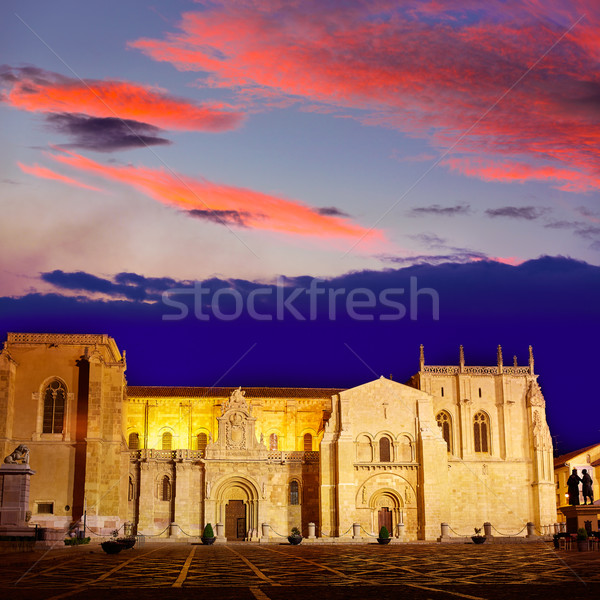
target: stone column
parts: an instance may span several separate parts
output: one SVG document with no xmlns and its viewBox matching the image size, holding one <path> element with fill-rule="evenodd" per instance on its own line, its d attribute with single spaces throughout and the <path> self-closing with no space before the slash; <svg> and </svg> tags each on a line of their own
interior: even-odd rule
<svg viewBox="0 0 600 600">
<path fill-rule="evenodd" d="M 29 506 L 30 476 L 36 473 L 26 464 L 3 464 L 0 468 L 0 535 L 34 535 L 36 529 L 27 527 L 26 516 Z"/>
</svg>

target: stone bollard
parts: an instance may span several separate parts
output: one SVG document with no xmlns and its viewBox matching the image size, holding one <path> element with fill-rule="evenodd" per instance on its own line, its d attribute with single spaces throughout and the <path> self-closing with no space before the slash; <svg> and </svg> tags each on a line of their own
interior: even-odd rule
<svg viewBox="0 0 600 600">
<path fill-rule="evenodd" d="M 558 523 L 554 523 L 554 534 L 556 534 L 560 533 L 560 524 Z"/>
<path fill-rule="evenodd" d="M 405 524 L 403 523 L 399 523 L 398 526 L 398 535 L 399 539 L 403 539 L 404 538 Z"/>
<path fill-rule="evenodd" d="M 315 523 L 311 522 L 309 523 L 308 524 L 308 538 L 311 539 L 315 539 L 316 537 L 316 528 Z"/>
<path fill-rule="evenodd" d="M 484 525 L 484 535 L 489 538 L 493 537 L 492 530 L 492 526 L 490 522 L 485 522 Z"/>
<path fill-rule="evenodd" d="M 178 537 L 179 529 L 177 524 L 175 523 L 170 523 L 169 532 L 169 537 L 174 537 L 174 538 Z"/>
<path fill-rule="evenodd" d="M 216 526 L 216 537 L 219 538 L 224 538 L 224 525 L 221 523 L 217 523 Z"/>
<path fill-rule="evenodd" d="M 450 537 L 449 532 L 449 526 L 448 524 L 444 522 L 445 523 L 441 523 L 441 538 L 446 539 Z"/>
<path fill-rule="evenodd" d="M 262 526 L 262 537 L 266 539 L 270 538 L 269 537 L 269 531 L 270 525 L 267 523 L 263 523 Z"/>
<path fill-rule="evenodd" d="M 535 527 L 533 523 L 532 522 L 528 522 L 527 525 L 527 538 L 534 537 L 535 535 Z"/>
<path fill-rule="evenodd" d="M 353 531 L 353 539 L 361 538 L 360 537 L 360 524 L 358 523 L 353 523 L 352 527 Z"/>
</svg>

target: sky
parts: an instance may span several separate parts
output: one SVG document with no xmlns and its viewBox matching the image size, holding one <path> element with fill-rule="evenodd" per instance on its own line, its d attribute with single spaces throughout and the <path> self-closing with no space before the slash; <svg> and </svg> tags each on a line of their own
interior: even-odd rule
<svg viewBox="0 0 600 600">
<path fill-rule="evenodd" d="M 590 0 L 453 1 L 325 1 L 321 0 L 76 2 L 4 1 L 0 6 L 0 309 L 0 330 L 109 332 L 128 352 L 131 384 L 244 385 L 354 386 L 382 373 L 404 381 L 417 369 L 418 345 L 426 342 L 432 364 L 456 364 L 460 343 L 473 364 L 495 364 L 497 344 L 502 344 L 507 365 L 515 354 L 525 362 L 528 344 L 533 344 L 552 431 L 564 451 L 600 441 L 600 425 L 582 417 L 598 396 L 585 379 L 572 374 L 597 365 L 600 234 L 599 180 L 600 54 L 600 6 Z M 285 300 L 296 293 L 304 320 L 278 301 L 278 289 Z M 336 288 L 341 308 L 333 315 L 327 300 Z M 185 295 L 188 314 L 177 321 L 177 304 Z M 174 360 L 161 362 L 151 348 L 162 347 Z"/>
</svg>

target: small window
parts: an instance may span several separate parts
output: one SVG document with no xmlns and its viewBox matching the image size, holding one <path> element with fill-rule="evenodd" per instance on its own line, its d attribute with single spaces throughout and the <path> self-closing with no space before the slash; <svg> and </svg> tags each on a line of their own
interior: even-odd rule
<svg viewBox="0 0 600 600">
<path fill-rule="evenodd" d="M 474 444 L 475 452 L 482 452 L 486 453 L 489 452 L 489 422 L 486 414 L 482 412 L 478 412 L 474 418 Z"/>
<path fill-rule="evenodd" d="M 441 411 L 441 412 L 437 414 L 436 419 L 438 425 L 441 429 L 442 435 L 447 444 L 447 448 L 448 452 L 452 452 L 451 437 L 451 422 L 449 414 L 445 411 Z"/>
<path fill-rule="evenodd" d="M 312 443 L 313 437 L 310 433 L 306 433 L 303 438 L 304 452 L 308 452 L 312 451 Z"/>
<path fill-rule="evenodd" d="M 482 396 L 482 389 L 480 388 L 479 387 L 478 392 L 479 398 L 483 397 Z"/>
<path fill-rule="evenodd" d="M 63 429 L 66 399 L 67 395 L 66 389 L 63 383 L 58 380 L 53 380 L 47 386 L 44 392 L 43 425 L 42 433 L 63 433 Z"/>
<path fill-rule="evenodd" d="M 129 476 L 128 491 L 128 500 L 131 501 L 135 499 L 135 487 L 132 476 Z"/>
<path fill-rule="evenodd" d="M 130 450 L 138 450 L 139 448 L 139 435 L 137 432 L 133 432 L 129 434 L 128 442 L 128 446 Z"/>
<path fill-rule="evenodd" d="M 269 438 L 269 449 L 272 451 L 277 451 L 278 449 L 278 438 L 277 434 L 273 433 L 272 433 Z"/>
<path fill-rule="evenodd" d="M 445 388 L 441 387 L 441 396 L 444 397 L 444 389 Z"/>
<path fill-rule="evenodd" d="M 199 433 L 197 437 L 197 449 L 203 452 L 204 452 L 207 446 L 208 442 L 208 437 L 206 433 Z"/>
<path fill-rule="evenodd" d="M 162 449 L 165 450 L 172 450 L 172 434 L 169 432 L 165 432 L 162 436 Z"/>
<path fill-rule="evenodd" d="M 299 486 L 298 481 L 294 480 L 290 482 L 290 505 L 299 505 Z"/>
<path fill-rule="evenodd" d="M 41 503 L 37 503 L 37 514 L 54 514 L 53 505 L 54 507 L 53 502 L 39 502 Z"/>
<path fill-rule="evenodd" d="M 380 462 L 390 462 L 391 456 L 390 440 L 386 437 L 381 438 L 379 443 L 380 451 Z"/>
<path fill-rule="evenodd" d="M 160 499 L 163 501 L 167 501 L 171 500 L 171 484 L 170 479 L 166 474 L 162 479 L 161 483 L 160 492 Z"/>
</svg>

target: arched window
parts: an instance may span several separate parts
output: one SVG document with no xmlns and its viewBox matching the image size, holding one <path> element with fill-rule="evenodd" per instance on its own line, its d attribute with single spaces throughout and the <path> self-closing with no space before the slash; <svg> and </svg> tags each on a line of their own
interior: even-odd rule
<svg viewBox="0 0 600 600">
<path fill-rule="evenodd" d="M 130 501 L 134 500 L 135 496 L 135 487 L 132 476 L 129 476 L 128 493 L 128 500 Z"/>
<path fill-rule="evenodd" d="M 204 452 L 208 443 L 208 437 L 206 433 L 201 433 L 197 435 L 197 449 L 203 452 Z"/>
<path fill-rule="evenodd" d="M 313 437 L 310 433 L 306 433 L 303 438 L 304 452 L 308 452 L 312 451 L 312 443 Z"/>
<path fill-rule="evenodd" d="M 162 449 L 165 450 L 172 450 L 172 434 L 169 432 L 164 432 L 162 435 Z"/>
<path fill-rule="evenodd" d="M 65 408 L 67 395 L 66 389 L 63 383 L 58 380 L 53 380 L 47 386 L 44 393 L 43 428 L 42 433 L 63 433 Z"/>
<path fill-rule="evenodd" d="M 129 434 L 128 442 L 128 446 L 130 450 L 138 450 L 139 448 L 139 435 L 137 432 L 133 432 Z"/>
<path fill-rule="evenodd" d="M 450 415 L 446 411 L 442 411 L 436 415 L 436 419 L 437 423 L 441 430 L 442 436 L 447 444 L 447 448 L 448 452 L 452 452 L 452 437 L 451 422 Z"/>
<path fill-rule="evenodd" d="M 382 437 L 379 442 L 380 458 L 380 462 L 391 462 L 391 455 L 390 440 L 386 437 Z"/>
<path fill-rule="evenodd" d="M 290 492 L 290 499 L 289 501 L 290 505 L 299 505 L 299 486 L 298 481 L 294 480 L 290 482 L 289 490 Z"/>
<path fill-rule="evenodd" d="M 160 489 L 160 500 L 165 501 L 171 500 L 171 484 L 170 479 L 166 474 L 162 479 Z"/>
<path fill-rule="evenodd" d="M 489 452 L 489 423 L 487 415 L 482 412 L 478 412 L 474 418 L 474 444 L 475 452 Z"/>
<path fill-rule="evenodd" d="M 269 450 L 273 451 L 277 451 L 278 449 L 278 438 L 277 434 L 273 433 L 272 433 L 269 438 Z"/>
</svg>

